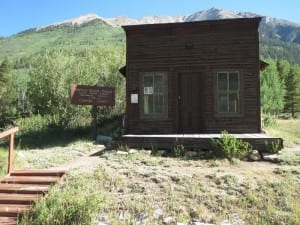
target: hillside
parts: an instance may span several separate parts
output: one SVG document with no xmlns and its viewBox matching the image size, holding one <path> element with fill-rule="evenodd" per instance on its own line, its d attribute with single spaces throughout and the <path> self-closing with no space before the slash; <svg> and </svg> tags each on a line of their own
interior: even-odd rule
<svg viewBox="0 0 300 225">
<path fill-rule="evenodd" d="M 99 18 L 94 18 L 94 19 L 84 23 L 79 24 L 70 22 L 59 23 L 48 26 L 26 30 L 7 38 L 0 38 L 0 60 L 6 57 L 12 60 L 16 60 L 23 57 L 27 58 L 45 49 L 74 49 L 79 50 L 89 48 L 93 48 L 97 46 L 111 44 L 124 44 L 125 40 L 125 37 L 121 28 L 111 26 Z"/>
</svg>

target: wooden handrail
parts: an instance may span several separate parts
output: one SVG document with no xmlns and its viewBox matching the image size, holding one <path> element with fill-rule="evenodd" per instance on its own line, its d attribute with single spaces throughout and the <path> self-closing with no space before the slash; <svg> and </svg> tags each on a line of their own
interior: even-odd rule
<svg viewBox="0 0 300 225">
<path fill-rule="evenodd" d="M 8 172 L 9 174 L 12 170 L 13 159 L 14 143 L 14 137 L 15 133 L 20 129 L 17 127 L 13 127 L 15 128 L 12 128 L 6 131 L 0 133 L 0 138 L 5 138 L 3 137 L 9 136 L 9 146 L 8 163 Z"/>
</svg>

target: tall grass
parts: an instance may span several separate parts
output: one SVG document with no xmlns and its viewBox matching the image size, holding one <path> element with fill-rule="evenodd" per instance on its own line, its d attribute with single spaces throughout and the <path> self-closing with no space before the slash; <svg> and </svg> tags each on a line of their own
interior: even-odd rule
<svg viewBox="0 0 300 225">
<path fill-rule="evenodd" d="M 300 193 L 300 187 L 299 182 L 297 177 L 288 176 L 281 181 L 274 183 L 270 183 L 260 187 L 260 190 L 248 190 L 244 197 L 239 199 L 238 205 L 244 210 L 245 220 L 248 221 L 247 224 L 256 225 L 280 225 L 285 224 L 294 225 L 298 225 L 300 220 L 300 203 L 299 199 Z"/>
<path fill-rule="evenodd" d="M 8 149 L 4 148 L 5 147 L 0 147 L 0 177 L 2 177 L 7 174 L 8 158 Z"/>
<path fill-rule="evenodd" d="M 105 201 L 104 197 L 95 187 L 98 185 L 92 177 L 84 177 L 71 176 L 69 175 L 67 180 L 62 187 L 55 187 L 51 189 L 47 197 L 42 199 L 36 203 L 30 211 L 23 216 L 19 222 L 20 225 L 60 225 L 91 225 L 100 207 Z"/>
<path fill-rule="evenodd" d="M 274 126 L 266 127 L 266 130 L 268 134 L 275 136 L 281 137 L 285 140 L 284 141 L 285 146 L 292 146 L 295 144 L 299 144 L 300 142 L 300 119 L 290 119 L 288 120 L 278 119 L 276 125 Z"/>
<path fill-rule="evenodd" d="M 16 139 L 16 144 L 18 148 L 42 148 L 54 146 L 64 146 L 71 142 L 75 140 L 89 138 L 90 132 L 90 128 L 88 124 L 70 128 L 60 126 L 58 117 L 54 115 L 48 115 L 44 116 L 37 115 L 27 118 L 23 118 L 16 121 L 16 125 L 21 129 L 17 134 Z"/>
</svg>

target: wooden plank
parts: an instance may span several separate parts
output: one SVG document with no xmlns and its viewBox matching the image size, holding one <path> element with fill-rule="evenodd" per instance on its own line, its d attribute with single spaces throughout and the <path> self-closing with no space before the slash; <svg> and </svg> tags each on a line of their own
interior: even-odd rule
<svg viewBox="0 0 300 225">
<path fill-rule="evenodd" d="M 41 198 L 44 195 L 38 194 L 21 194 L 9 193 L 11 194 L 5 193 L 0 193 L 0 204 L 22 204 L 29 205 L 35 201 Z"/>
<path fill-rule="evenodd" d="M 11 135 L 9 134 L 15 133 L 20 130 L 19 129 L 18 127 L 15 127 L 10 129 L 0 133 L 0 138 L 2 138 Z"/>
<path fill-rule="evenodd" d="M 3 225 L 16 225 L 17 223 L 17 217 L 0 217 L 0 224 Z"/>
<path fill-rule="evenodd" d="M 42 177 L 38 176 L 7 176 L 9 177 L 5 177 L 1 182 L 2 183 L 9 183 L 26 184 L 50 184 L 48 185 L 54 184 L 61 179 L 59 178 L 61 177 L 47 176 Z"/>
<path fill-rule="evenodd" d="M 59 176 L 59 177 L 63 176 L 66 172 L 65 170 L 61 170 L 45 169 L 31 169 L 29 170 L 15 170 L 10 173 L 11 176 Z"/>
<path fill-rule="evenodd" d="M 42 185 L 24 184 L 14 184 L 4 183 L 0 183 L 0 193 L 11 193 L 30 194 L 43 194 L 47 193 L 49 189 L 49 185 Z"/>
<path fill-rule="evenodd" d="M 4 204 L 0 204 L 0 216 L 8 217 L 12 217 L 17 216 L 21 213 L 23 213 L 29 210 L 30 208 L 30 206 L 29 205 L 17 204 L 8 204 L 10 205 Z"/>
</svg>

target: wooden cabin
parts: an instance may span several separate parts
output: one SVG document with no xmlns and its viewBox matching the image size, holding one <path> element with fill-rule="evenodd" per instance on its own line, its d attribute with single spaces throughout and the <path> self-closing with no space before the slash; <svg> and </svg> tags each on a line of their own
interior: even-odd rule
<svg viewBox="0 0 300 225">
<path fill-rule="evenodd" d="M 133 135 L 160 134 L 190 134 L 219 133 L 225 130 L 231 133 L 261 133 L 260 88 L 259 78 L 260 68 L 266 66 L 259 61 L 259 38 L 258 29 L 261 18 L 253 18 L 231 19 L 194 22 L 122 26 L 126 33 L 127 43 L 126 66 L 120 70 L 126 78 L 126 105 L 125 134 Z"/>
</svg>

